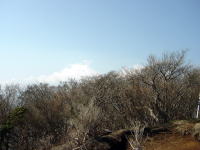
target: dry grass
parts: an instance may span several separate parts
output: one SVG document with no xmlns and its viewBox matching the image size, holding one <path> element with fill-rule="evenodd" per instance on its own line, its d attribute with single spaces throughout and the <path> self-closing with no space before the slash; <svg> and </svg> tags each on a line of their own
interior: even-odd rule
<svg viewBox="0 0 200 150">
<path fill-rule="evenodd" d="M 173 121 L 172 124 L 174 127 L 174 129 L 173 129 L 175 133 L 177 133 L 183 135 L 188 135 L 192 134 L 193 126 L 194 128 L 195 123 L 190 122 L 186 120 L 176 120 L 178 121 Z"/>
</svg>

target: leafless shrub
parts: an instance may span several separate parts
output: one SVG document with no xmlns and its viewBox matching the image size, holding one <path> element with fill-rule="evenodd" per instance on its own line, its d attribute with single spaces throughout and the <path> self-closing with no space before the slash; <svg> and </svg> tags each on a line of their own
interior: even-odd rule
<svg viewBox="0 0 200 150">
<path fill-rule="evenodd" d="M 80 112 L 78 117 L 71 120 L 72 123 L 74 127 L 73 133 L 74 131 L 76 135 L 75 134 L 74 138 L 77 142 L 77 145 L 82 145 L 89 137 L 94 136 L 95 133 L 96 135 L 96 130 L 98 127 L 98 123 L 101 123 L 98 121 L 99 117 L 100 111 L 94 104 L 94 100 L 91 100 L 89 104 L 87 106 L 81 105 L 79 107 Z"/>
<path fill-rule="evenodd" d="M 128 141 L 130 146 L 132 150 L 142 150 L 143 148 L 143 144 L 145 141 L 144 134 L 144 130 L 146 126 L 145 124 L 140 122 L 141 121 L 133 121 L 131 124 L 132 128 L 131 129 L 132 133 L 130 137 L 129 135 Z"/>
</svg>

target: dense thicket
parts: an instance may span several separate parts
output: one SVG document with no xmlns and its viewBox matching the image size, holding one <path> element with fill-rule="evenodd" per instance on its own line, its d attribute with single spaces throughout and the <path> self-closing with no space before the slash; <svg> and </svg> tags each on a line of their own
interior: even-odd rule
<svg viewBox="0 0 200 150">
<path fill-rule="evenodd" d="M 153 56 L 149 57 L 146 65 L 137 70 L 126 70 L 125 73 L 117 72 L 110 72 L 106 74 L 85 78 L 80 81 L 71 80 L 60 84 L 56 86 L 52 86 L 47 84 L 35 84 L 22 88 L 16 85 L 10 85 L 0 89 L 0 149 L 5 150 L 18 150 L 49 149 L 52 145 L 56 145 L 62 143 L 68 143 L 69 149 L 83 143 L 89 138 L 104 134 L 105 129 L 114 130 L 125 128 L 130 128 L 134 121 L 139 121 L 149 125 L 149 126 L 167 122 L 171 120 L 180 119 L 190 119 L 194 118 L 197 104 L 198 96 L 200 89 L 200 69 L 185 63 L 185 51 L 165 54 L 160 58 Z"/>
</svg>

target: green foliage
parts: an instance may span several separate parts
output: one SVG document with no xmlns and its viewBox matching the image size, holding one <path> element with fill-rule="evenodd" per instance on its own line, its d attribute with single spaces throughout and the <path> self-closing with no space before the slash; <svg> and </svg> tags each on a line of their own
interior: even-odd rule
<svg viewBox="0 0 200 150">
<path fill-rule="evenodd" d="M 7 124 L 10 124 L 14 126 L 21 122 L 22 120 L 23 122 L 25 111 L 26 113 L 27 109 L 23 107 L 18 107 L 16 108 L 10 113 L 8 117 Z"/>
<path fill-rule="evenodd" d="M 0 125 L 0 134 L 2 133 L 6 134 L 6 132 L 8 132 L 13 128 L 19 124 L 19 123 L 23 121 L 24 115 L 27 110 L 26 108 L 22 107 L 16 107 L 9 115 L 7 119 L 4 124 Z"/>
<path fill-rule="evenodd" d="M 8 142 L 9 144 L 8 140 L 10 137 L 7 135 L 11 133 L 11 130 L 22 122 L 24 118 L 24 115 L 27 109 L 23 107 L 16 107 L 8 116 L 5 122 L 1 125 L 0 126 L 0 148 L 4 149 L 2 148 L 8 149 Z"/>
</svg>

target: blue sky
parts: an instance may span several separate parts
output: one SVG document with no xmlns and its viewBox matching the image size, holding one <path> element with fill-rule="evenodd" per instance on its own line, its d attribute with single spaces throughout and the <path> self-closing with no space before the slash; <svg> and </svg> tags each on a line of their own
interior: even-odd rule
<svg viewBox="0 0 200 150">
<path fill-rule="evenodd" d="M 169 0 L 165 1 L 161 0 L 0 0 L 0 67 L 1 69 L 0 82 L 12 80 L 22 80 L 28 78 L 34 78 L 51 75 L 57 73 L 73 70 L 72 66 L 87 67 L 86 72 L 93 72 L 104 73 L 113 70 L 118 70 L 124 66 L 130 67 L 139 64 L 144 64 L 149 54 L 161 55 L 165 51 L 172 51 L 185 49 L 189 49 L 187 59 L 192 63 L 198 65 L 200 64 L 200 30 L 200 0 Z"/>
</svg>

